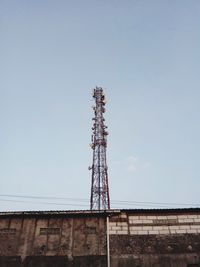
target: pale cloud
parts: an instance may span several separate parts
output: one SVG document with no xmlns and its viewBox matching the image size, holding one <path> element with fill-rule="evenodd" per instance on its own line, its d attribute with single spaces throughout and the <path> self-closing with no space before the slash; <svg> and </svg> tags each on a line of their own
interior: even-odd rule
<svg viewBox="0 0 200 267">
<path fill-rule="evenodd" d="M 120 168 L 128 172 L 129 173 L 135 173 L 135 172 L 143 170 L 149 168 L 151 164 L 147 161 L 148 162 L 143 162 L 140 158 L 134 155 L 131 155 L 123 159 L 111 161 L 114 166 L 114 168 Z"/>
<path fill-rule="evenodd" d="M 127 161 L 127 168 L 128 172 L 134 173 L 133 172 L 137 171 L 138 167 L 138 157 L 134 156 L 129 156 L 126 161 Z"/>
<path fill-rule="evenodd" d="M 126 168 L 128 172 L 132 173 L 142 169 L 146 169 L 150 167 L 150 162 L 141 162 L 141 160 L 136 156 L 130 155 L 132 156 L 127 157 L 126 162 Z"/>
<path fill-rule="evenodd" d="M 132 155 L 128 157 L 127 160 L 129 161 L 136 162 L 138 159 L 138 157 Z"/>
</svg>

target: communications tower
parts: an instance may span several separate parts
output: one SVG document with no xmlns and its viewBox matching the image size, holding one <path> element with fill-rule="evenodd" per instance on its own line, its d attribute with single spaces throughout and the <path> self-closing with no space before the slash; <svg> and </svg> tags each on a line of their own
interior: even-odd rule
<svg viewBox="0 0 200 267">
<path fill-rule="evenodd" d="M 95 106 L 93 106 L 94 114 L 95 115 L 93 119 L 94 123 L 92 129 L 93 131 L 91 148 L 93 149 L 93 165 L 88 169 L 92 170 L 92 178 L 91 191 L 90 208 L 92 210 L 105 210 L 110 209 L 109 187 L 108 186 L 108 169 L 106 161 L 107 136 L 108 134 L 107 127 L 104 123 L 105 120 L 103 114 L 105 111 L 105 106 L 106 102 L 105 100 L 105 96 L 101 87 L 96 87 L 93 91 L 93 97 L 95 101 Z"/>
</svg>

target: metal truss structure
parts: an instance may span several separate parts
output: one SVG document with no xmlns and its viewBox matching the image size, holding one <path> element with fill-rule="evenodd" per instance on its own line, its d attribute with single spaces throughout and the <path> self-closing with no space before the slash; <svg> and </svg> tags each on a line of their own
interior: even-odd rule
<svg viewBox="0 0 200 267">
<path fill-rule="evenodd" d="M 92 182 L 91 189 L 90 210 L 106 210 L 110 209 L 109 187 L 108 184 L 108 169 L 106 161 L 106 157 L 107 139 L 108 132 L 106 131 L 107 127 L 104 123 L 105 120 L 103 114 L 105 111 L 105 106 L 106 102 L 105 100 L 105 96 L 101 87 L 96 87 L 93 91 L 93 97 L 95 100 L 95 106 L 93 106 L 95 116 L 93 119 L 94 123 L 92 129 L 93 131 L 91 148 L 93 149 L 93 162 L 92 167 L 89 167 L 90 170 L 92 170 Z"/>
</svg>

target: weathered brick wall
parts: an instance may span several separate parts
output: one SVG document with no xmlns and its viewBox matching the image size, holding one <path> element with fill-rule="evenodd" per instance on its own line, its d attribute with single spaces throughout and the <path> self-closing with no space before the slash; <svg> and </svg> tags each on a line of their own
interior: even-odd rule
<svg viewBox="0 0 200 267">
<path fill-rule="evenodd" d="M 110 243 L 112 266 L 117 267 L 124 267 L 128 266 L 137 267 L 189 267 L 192 263 L 194 267 L 200 266 L 200 214 L 148 214 L 148 212 L 144 214 L 137 214 L 129 212 L 125 212 L 114 216 L 111 216 L 109 225 L 110 235 Z"/>
<path fill-rule="evenodd" d="M 0 267 L 106 267 L 107 263 L 106 220 L 106 216 L 109 214 L 110 247 L 111 259 L 111 267 L 200 267 L 200 212 L 193 212 L 188 213 L 183 211 L 173 212 L 158 211 L 132 212 L 127 210 L 125 211 L 115 211 L 108 213 L 100 212 L 75 212 L 71 214 L 65 213 L 61 216 L 53 212 L 45 216 L 41 213 L 32 213 L 18 215 L 0 214 Z"/>
<path fill-rule="evenodd" d="M 102 256 L 102 261 L 105 261 L 106 249 L 106 229 L 105 218 L 97 217 L 94 216 L 73 218 L 65 217 L 60 218 L 55 216 L 51 216 L 47 218 L 37 217 L 14 218 L 7 216 L 9 217 L 0 218 L 0 267 L 5 266 L 19 266 L 19 257 L 17 260 L 5 257 L 19 256 L 23 262 L 30 265 L 39 267 L 38 263 L 34 263 L 38 258 L 40 256 L 54 256 L 52 262 L 57 259 L 55 257 L 60 256 L 57 260 L 62 258 L 63 255 L 68 261 L 64 260 L 65 264 L 60 266 L 72 266 L 83 266 L 75 264 L 81 256 L 86 258 L 81 260 L 81 262 L 89 262 L 92 256 L 97 256 L 99 261 Z M 36 258 L 31 259 L 32 265 L 27 260 L 31 256 L 37 256 Z M 49 265 L 44 263 L 40 266 L 57 266 L 55 265 Z M 7 261 L 9 264 L 5 265 Z M 42 258 L 43 262 L 45 258 Z"/>
<path fill-rule="evenodd" d="M 133 215 L 124 213 L 117 216 L 111 218 L 110 223 L 110 235 L 115 234 L 119 235 L 122 234 L 141 235 L 176 234 L 200 234 L 200 214 L 176 215 Z"/>
</svg>

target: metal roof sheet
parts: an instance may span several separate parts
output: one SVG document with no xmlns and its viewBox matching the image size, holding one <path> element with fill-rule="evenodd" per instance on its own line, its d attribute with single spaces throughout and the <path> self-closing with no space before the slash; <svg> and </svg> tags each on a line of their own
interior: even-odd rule
<svg viewBox="0 0 200 267">
<path fill-rule="evenodd" d="M 200 208 L 177 208 L 175 209 L 122 209 L 100 210 L 61 210 L 39 211 L 14 211 L 0 212 L 0 217 L 39 217 L 49 217 L 53 216 L 58 217 L 64 217 L 62 216 L 68 217 L 97 216 L 104 216 L 111 215 L 122 212 L 130 214 L 183 214 L 200 213 Z"/>
</svg>

